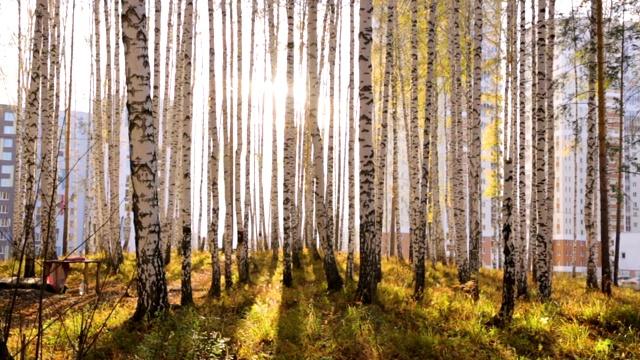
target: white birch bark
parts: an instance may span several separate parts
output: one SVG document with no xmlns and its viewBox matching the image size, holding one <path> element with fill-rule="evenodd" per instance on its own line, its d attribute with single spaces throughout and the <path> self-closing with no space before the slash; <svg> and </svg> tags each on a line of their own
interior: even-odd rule
<svg viewBox="0 0 640 360">
<path fill-rule="evenodd" d="M 181 210 L 181 226 L 182 230 L 181 249 L 182 260 L 181 267 L 181 305 L 185 306 L 193 304 L 193 298 L 191 284 L 191 256 L 192 246 L 191 205 L 191 166 L 192 106 L 192 91 L 191 78 L 192 74 L 193 38 L 193 0 L 187 0 L 185 8 L 185 16 L 183 24 L 183 60 L 184 66 L 182 82 L 183 82 L 182 127 L 182 170 L 181 189 L 182 193 Z"/>
<path fill-rule="evenodd" d="M 360 274 L 355 298 L 366 304 L 370 303 L 376 298 L 379 270 L 379 265 L 376 261 L 380 258 L 375 254 L 376 248 L 375 242 L 381 240 L 375 238 L 375 210 L 374 187 L 375 171 L 372 130 L 373 104 L 371 51 L 372 39 L 372 20 L 373 4 L 371 0 L 362 0 L 360 4 L 360 25 L 358 35 L 360 49 L 359 56 L 359 94 L 360 106 L 359 129 L 360 179 Z"/>
<path fill-rule="evenodd" d="M 133 316 L 133 320 L 141 320 L 146 317 L 154 317 L 169 306 L 168 301 L 165 274 L 159 234 L 160 230 L 156 179 L 157 164 L 155 131 L 153 126 L 149 62 L 148 57 L 147 31 L 145 26 L 146 18 L 143 0 L 122 0 L 123 41 L 125 48 L 126 80 L 127 86 L 127 106 L 129 117 L 129 134 L 131 154 L 130 163 L 132 176 L 134 225 L 135 231 L 138 300 L 136 310 Z"/>
<path fill-rule="evenodd" d="M 208 238 L 212 261 L 212 275 L 211 286 L 208 292 L 209 296 L 216 297 L 220 296 L 221 290 L 221 280 L 218 245 L 219 221 L 219 188 L 218 184 L 219 174 L 219 164 L 220 144 L 217 123 L 216 91 L 215 64 L 215 19 L 214 15 L 215 9 L 214 0 L 208 0 L 209 40 L 209 83 L 208 102 L 209 110 L 208 114 L 209 146 L 208 171 L 208 206 L 211 210 L 210 219 L 207 226 L 208 232 L 207 236 Z"/>
</svg>

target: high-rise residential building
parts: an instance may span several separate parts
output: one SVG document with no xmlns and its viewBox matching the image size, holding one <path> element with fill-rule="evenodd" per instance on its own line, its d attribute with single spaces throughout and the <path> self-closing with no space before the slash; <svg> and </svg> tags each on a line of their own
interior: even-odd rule
<svg viewBox="0 0 640 360">
<path fill-rule="evenodd" d="M 57 172 L 57 184 L 55 202 L 56 249 L 59 256 L 62 255 L 62 244 L 64 224 L 64 212 L 68 211 L 69 215 L 68 248 L 69 253 L 80 253 L 84 250 L 86 200 L 89 195 L 89 174 L 88 170 L 90 149 L 89 142 L 89 113 L 73 112 L 70 115 L 69 168 L 67 169 L 65 163 L 67 139 L 64 132 L 59 137 Z M 15 173 L 16 155 L 15 151 L 16 115 L 15 108 L 7 105 L 0 105 L 0 256 L 0 260 L 5 260 L 10 257 L 12 249 L 12 240 L 16 237 L 12 235 L 13 213 L 15 194 Z M 35 235 L 36 251 L 40 250 L 40 224 L 42 212 L 42 202 L 39 198 L 36 203 L 35 226 Z M 61 113 L 59 119 L 60 130 L 65 129 L 67 118 L 66 113 Z M 65 199 L 65 185 L 69 183 L 69 199 Z"/>
<path fill-rule="evenodd" d="M 15 163 L 16 159 L 15 148 L 15 133 L 16 135 L 15 122 L 16 118 L 15 111 L 12 107 L 4 105 L 0 105 L 0 260 L 7 260 L 11 254 L 13 234 L 12 232 L 14 201 L 15 194 L 14 185 Z"/>
<path fill-rule="evenodd" d="M 584 213 L 586 178 L 587 133 L 586 122 L 588 107 L 586 94 L 588 89 L 586 67 L 576 60 L 576 50 L 569 44 L 557 44 L 556 49 L 554 75 L 557 85 L 554 95 L 556 116 L 555 135 L 555 190 L 553 236 L 554 270 L 560 272 L 571 272 L 573 265 L 573 250 L 575 245 L 575 263 L 577 272 L 585 272 L 588 252 Z M 640 275 L 640 211 L 638 205 L 640 201 L 640 175 L 633 169 L 640 153 L 640 146 L 636 141 L 640 127 L 640 97 L 637 93 L 640 89 L 632 79 L 632 72 L 630 67 L 624 76 L 627 88 L 624 97 L 622 124 L 620 108 L 620 82 L 612 81 L 606 92 L 606 133 L 608 145 L 607 168 L 609 207 L 609 235 L 611 247 L 609 254 L 613 260 L 617 214 L 617 196 L 619 168 L 618 160 L 621 124 L 622 126 L 622 158 L 620 223 L 621 227 L 620 275 Z M 595 180 L 594 223 L 600 241 L 599 181 Z M 628 55 L 634 56 L 630 46 Z M 635 261 L 628 261 L 635 256 Z M 601 247 L 597 244 L 598 253 Z"/>
</svg>

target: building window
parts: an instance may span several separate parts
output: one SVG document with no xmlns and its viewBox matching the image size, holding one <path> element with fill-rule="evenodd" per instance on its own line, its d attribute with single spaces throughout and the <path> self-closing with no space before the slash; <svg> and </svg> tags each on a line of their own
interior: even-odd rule
<svg viewBox="0 0 640 360">
<path fill-rule="evenodd" d="M 0 218 L 0 227 L 9 227 L 11 224 L 11 219 L 9 218 Z"/>
<path fill-rule="evenodd" d="M 0 205 L 0 214 L 7 214 L 8 212 L 8 206 L 6 205 Z"/>
<path fill-rule="evenodd" d="M 15 114 L 12 112 L 5 112 L 4 117 L 4 121 L 15 121 Z"/>
<path fill-rule="evenodd" d="M 558 257 L 559 256 L 561 256 L 561 252 L 559 249 L 557 252 Z"/>
<path fill-rule="evenodd" d="M 4 134 L 7 135 L 11 135 L 15 134 L 15 127 L 12 125 L 5 125 L 4 128 Z"/>
<path fill-rule="evenodd" d="M 13 186 L 13 182 L 11 178 L 6 178 L 4 179 L 0 179 L 0 187 L 11 187 Z"/>
<path fill-rule="evenodd" d="M 621 253 L 621 258 L 624 259 L 626 258 L 626 253 L 624 252 Z"/>
<path fill-rule="evenodd" d="M 11 161 L 12 159 L 12 153 L 10 152 L 2 152 L 2 160 L 7 161 Z"/>
<path fill-rule="evenodd" d="M 486 252 L 486 250 L 483 246 L 482 250 L 482 254 L 485 254 Z"/>
<path fill-rule="evenodd" d="M 9 200 L 9 192 L 1 191 L 0 194 L 0 200 Z"/>
<path fill-rule="evenodd" d="M 1 168 L 1 173 L 4 174 L 9 175 L 13 173 L 13 165 L 3 165 Z"/>
<path fill-rule="evenodd" d="M 13 146 L 13 139 L 2 139 L 3 143 L 2 146 L 6 148 L 12 148 Z"/>
</svg>

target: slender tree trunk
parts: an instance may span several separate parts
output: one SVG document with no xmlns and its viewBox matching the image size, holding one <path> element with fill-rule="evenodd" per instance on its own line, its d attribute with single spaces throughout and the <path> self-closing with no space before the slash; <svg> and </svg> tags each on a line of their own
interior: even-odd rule
<svg viewBox="0 0 640 360">
<path fill-rule="evenodd" d="M 482 234 L 482 219 L 481 210 L 482 204 L 480 184 L 481 168 L 481 120 L 480 116 L 481 106 L 481 81 L 482 69 L 483 13 L 482 0 L 475 0 L 474 14 L 475 18 L 474 22 L 473 41 L 473 69 L 472 100 L 473 100 L 469 127 L 471 143 L 469 160 L 470 174 L 469 181 L 471 210 L 470 208 L 470 250 L 469 254 L 470 278 L 474 285 L 471 290 L 473 299 L 479 299 L 479 286 L 478 282 L 479 270 L 481 265 L 480 258 L 480 250 Z M 511 196 L 510 193 L 505 196 Z"/>
<path fill-rule="evenodd" d="M 619 106 L 619 126 L 618 133 L 619 141 L 617 158 L 618 164 L 616 206 L 616 228 L 615 232 L 613 274 L 613 285 L 618 286 L 619 257 L 620 249 L 620 242 L 622 207 L 624 202 L 622 190 L 623 152 L 623 126 L 625 110 L 625 101 L 624 97 L 625 93 L 624 81 L 625 67 L 625 58 L 626 54 L 625 47 L 625 32 L 626 28 L 625 19 L 625 8 L 623 4 L 622 15 L 622 28 L 620 53 L 620 73 Z"/>
<path fill-rule="evenodd" d="M 536 148 L 535 183 L 536 184 L 537 212 L 536 257 L 535 266 L 537 270 L 536 279 L 539 300 L 545 302 L 549 300 L 551 295 L 551 284 L 552 268 L 548 256 L 548 248 L 551 244 L 549 227 L 553 225 L 548 223 L 549 204 L 546 203 L 547 182 L 553 179 L 547 179 L 546 171 L 548 159 L 545 153 L 545 148 L 553 138 L 547 138 L 546 124 L 547 120 L 545 107 L 547 95 L 546 40 L 546 0 L 538 0 L 537 39 L 537 73 L 538 87 L 536 93 L 537 100 L 536 107 L 536 119 L 537 125 Z"/>
<path fill-rule="evenodd" d="M 288 28 L 287 35 L 287 93 L 285 109 L 285 131 L 284 154 L 283 208 L 283 231 L 284 235 L 283 250 L 284 265 L 283 276 L 283 285 L 287 287 L 291 287 L 293 282 L 291 258 L 293 234 L 292 233 L 295 228 L 295 224 L 293 224 L 292 214 L 295 210 L 294 201 L 295 188 L 295 161 L 296 157 L 295 150 L 294 98 L 293 88 L 294 82 L 294 43 L 293 39 L 294 25 L 294 8 L 295 4 L 294 0 L 287 0 L 287 20 Z"/>
<path fill-rule="evenodd" d="M 355 27 L 354 21 L 355 17 L 355 0 L 350 0 L 350 24 L 349 28 L 350 40 L 349 42 L 350 46 L 349 69 L 350 67 L 348 104 L 347 108 L 349 121 L 348 120 L 349 141 L 348 150 L 349 154 L 348 167 L 349 171 L 348 186 L 349 200 L 348 235 L 347 246 L 348 250 L 346 278 L 353 281 L 355 244 L 355 166 L 355 143 L 356 139 L 355 110 L 355 102 L 354 98 L 355 94 L 354 72 L 355 66 L 354 59 L 355 55 L 355 43 L 354 39 Z"/>
<path fill-rule="evenodd" d="M 271 223 L 271 248 L 273 252 L 273 259 L 277 261 L 280 241 L 280 236 L 278 206 L 279 202 L 278 195 L 278 150 L 277 124 L 277 107 L 276 94 L 274 94 L 272 99 L 273 103 L 272 124 L 272 144 L 273 150 L 272 154 L 271 179 L 270 215 Z M 277 73 L 278 51 L 277 47 L 278 41 L 277 39 L 279 18 L 274 20 L 274 6 L 279 6 L 279 1 L 265 0 L 267 9 L 267 20 L 269 24 L 269 47 L 271 67 L 271 83 L 275 84 Z"/>
<path fill-rule="evenodd" d="M 228 63 L 231 59 L 227 52 L 226 29 L 227 16 L 226 11 L 227 7 L 226 0 L 221 1 L 221 13 L 223 21 L 222 32 L 223 45 L 222 82 L 222 124 L 222 132 L 224 140 L 224 162 L 223 166 L 224 170 L 225 188 L 225 214 L 223 243 L 225 260 L 224 264 L 225 289 L 230 290 L 233 284 L 232 273 L 232 251 L 233 239 L 232 228 L 233 206 L 232 197 L 233 193 L 232 160 L 232 146 L 231 123 L 229 116 L 227 81 L 228 81 L 227 70 Z M 229 22 L 233 21 L 230 14 Z"/>
<path fill-rule="evenodd" d="M 596 176 L 596 166 L 595 164 L 598 146 L 597 147 L 596 118 L 596 72 L 595 68 L 596 58 L 595 50 L 596 46 L 595 2 L 591 2 L 591 18 L 588 60 L 588 89 L 587 136 L 587 171 L 585 183 L 586 187 L 585 192 L 585 205 L 584 210 L 585 226 L 587 234 L 587 244 L 588 250 L 586 283 L 588 289 L 598 289 L 596 259 L 597 255 L 596 225 L 594 221 L 595 186 Z M 605 229 L 601 224 L 601 229 Z"/>
<path fill-rule="evenodd" d="M 162 98 L 162 135 L 160 138 L 161 142 L 158 146 L 159 162 L 158 160 L 159 178 L 159 202 L 161 217 L 161 222 L 162 230 L 161 234 L 162 240 L 162 247 L 165 252 L 165 263 L 168 264 L 170 260 L 170 249 L 171 219 L 173 216 L 172 210 L 173 196 L 169 196 L 168 203 L 165 199 L 167 191 L 167 176 L 173 176 L 173 172 L 171 166 L 164 166 L 167 161 L 167 154 L 166 149 L 173 146 L 173 141 L 168 147 L 167 144 L 174 136 L 169 130 L 168 112 L 170 100 L 170 81 L 171 69 L 174 68 L 171 63 L 172 57 L 171 57 L 173 45 L 173 0 L 170 0 L 169 7 L 166 47 L 165 54 L 165 63 L 164 94 Z"/>
<path fill-rule="evenodd" d="M 343 284 L 335 259 L 333 241 L 329 226 L 329 219 L 331 215 L 328 211 L 327 202 L 324 192 L 325 184 L 325 178 L 323 160 L 324 150 L 323 141 L 321 137 L 317 119 L 318 108 L 319 90 L 317 38 L 317 0 L 308 0 L 309 17 L 308 24 L 308 49 L 307 64 L 309 87 L 309 97 L 307 115 L 307 121 L 313 141 L 313 164 L 316 182 L 315 193 L 316 204 L 315 208 L 316 220 L 322 249 L 327 286 L 331 290 L 339 290 Z"/>
<path fill-rule="evenodd" d="M 22 6 L 20 1 L 18 1 L 18 68 L 17 85 L 16 128 L 15 141 L 16 165 L 14 169 L 15 187 L 14 207 L 12 216 L 13 220 L 11 235 L 13 242 L 11 249 L 11 253 L 13 258 L 21 262 L 24 254 L 23 249 L 24 244 L 20 234 L 22 233 L 25 210 L 24 204 L 25 194 L 25 190 L 23 186 L 25 172 L 22 167 L 26 164 L 23 144 L 25 135 L 23 132 L 24 125 L 23 121 L 24 111 L 22 107 L 24 102 L 24 95 L 23 75 L 27 73 L 22 46 Z"/>
<path fill-rule="evenodd" d="M 382 114 L 378 123 L 379 137 L 376 148 L 377 154 L 375 194 L 375 211 L 376 215 L 375 224 L 375 239 L 382 239 L 384 207 L 386 190 L 385 185 L 386 174 L 385 170 L 387 162 L 387 154 L 388 122 L 390 103 L 389 85 L 392 80 L 392 73 L 394 66 L 393 48 L 394 40 L 394 36 L 393 32 L 395 29 L 394 23 L 396 18 L 396 0 L 390 0 L 387 4 L 387 18 L 385 56 L 385 62 L 382 97 Z M 393 234 L 395 237 L 395 230 Z"/>
<path fill-rule="evenodd" d="M 257 234 L 251 236 L 250 228 L 254 233 L 257 227 L 257 219 L 253 210 L 252 210 L 257 202 L 254 198 L 257 192 L 255 187 L 259 186 L 257 183 L 251 184 L 251 175 L 255 175 L 255 167 L 250 172 L 254 156 L 254 151 L 252 145 L 254 110 L 252 104 L 252 100 L 251 91 L 249 91 L 247 106 L 248 110 L 246 127 L 247 129 L 247 135 L 246 150 L 247 148 L 245 167 L 245 186 L 247 190 L 245 197 L 245 202 L 244 221 L 246 232 L 248 236 L 248 245 L 250 245 L 252 237 L 257 243 Z M 251 31 L 250 44 L 249 67 L 249 85 L 252 85 L 255 79 L 254 72 L 255 29 L 256 15 L 258 8 L 257 0 L 252 0 L 251 9 Z M 245 268 L 247 275 L 247 280 L 249 273 L 249 263 L 247 258 Z M 253 251 L 257 250 L 257 246 L 252 246 Z M 253 194 L 251 192 L 253 184 Z M 251 219 L 254 222 L 250 223 Z"/>
<path fill-rule="evenodd" d="M 531 22 L 530 26 L 531 42 L 531 95 L 530 116 L 531 114 L 531 135 L 534 140 L 538 130 L 536 108 L 537 110 L 537 91 L 538 85 L 537 68 L 537 56 L 536 33 L 535 29 L 536 25 L 536 0 L 531 0 Z M 537 247 L 535 243 L 537 237 L 538 209 L 538 201 L 532 184 L 530 199 L 530 204 L 529 214 L 530 218 L 529 225 L 529 236 L 530 250 L 528 255 L 531 266 L 534 284 L 537 280 L 537 273 L 538 269 L 536 265 L 537 254 Z M 535 185 L 535 173 L 537 166 L 537 159 L 535 141 L 532 140 L 531 153 L 531 183 Z"/>
<path fill-rule="evenodd" d="M 127 104 L 129 119 L 129 134 L 131 154 L 130 160 L 133 192 L 133 207 L 135 230 L 138 303 L 132 319 L 139 321 L 146 317 L 154 317 L 169 306 L 168 300 L 164 267 L 159 234 L 160 230 L 156 178 L 157 171 L 156 142 L 152 116 L 150 73 L 148 57 L 147 31 L 145 26 L 146 18 L 143 0 L 122 0 L 123 41 L 125 48 L 126 80 L 128 97 Z"/>
<path fill-rule="evenodd" d="M 460 42 L 460 0 L 454 0 L 452 4 L 453 15 L 452 30 L 452 41 L 451 45 L 453 53 L 453 59 L 451 62 L 453 78 L 451 102 L 453 126 L 452 131 L 452 140 L 454 155 L 457 160 L 452 162 L 451 175 L 453 179 L 453 190 L 455 193 L 451 200 L 453 204 L 454 229 L 456 249 L 456 260 L 458 268 L 458 277 L 461 284 L 467 283 L 470 279 L 466 229 L 466 203 L 464 194 L 464 173 L 461 161 L 463 155 L 463 127 L 462 114 L 460 100 L 462 97 L 462 89 L 460 71 L 461 65 Z"/>
<path fill-rule="evenodd" d="M 241 173 L 243 138 L 242 128 L 243 120 L 243 93 L 242 89 L 243 83 L 242 57 L 243 53 L 242 24 L 242 9 L 241 0 L 237 0 L 236 6 L 237 18 L 236 30 L 237 36 L 237 58 L 236 62 L 237 70 L 237 103 L 235 127 L 236 133 L 236 149 L 234 152 L 234 158 L 235 162 L 234 171 L 235 208 L 237 236 L 237 250 L 236 254 L 239 278 L 238 279 L 240 283 L 244 284 L 249 282 L 248 243 L 248 238 L 245 226 L 241 200 L 242 193 L 241 180 Z M 247 157 L 249 153 L 249 149 L 247 146 Z M 249 172 L 248 167 L 245 171 Z M 248 187 L 248 183 L 244 185 Z"/>
<path fill-rule="evenodd" d="M 54 140 L 55 136 L 54 119 L 56 124 L 58 120 L 54 113 L 55 74 L 54 76 L 55 58 L 57 54 L 57 47 L 55 43 L 55 31 L 51 25 L 50 11 L 48 5 L 43 13 L 42 34 L 42 54 L 47 56 L 41 57 L 41 127 L 48 130 L 42 134 L 42 146 L 40 154 L 41 218 L 40 223 L 40 258 L 53 259 L 58 258 L 55 251 L 56 237 L 54 216 L 56 212 L 56 195 L 54 160 Z M 57 148 L 55 159 L 57 162 Z"/>
<path fill-rule="evenodd" d="M 69 81 L 67 86 L 68 90 L 67 103 L 67 107 L 65 113 L 66 118 L 65 123 L 65 171 L 69 175 L 70 167 L 71 120 L 71 107 L 73 95 L 73 68 L 75 29 L 75 0 L 73 0 L 71 19 L 71 51 L 69 71 Z M 64 210 L 63 227 L 62 250 L 62 255 L 68 255 L 69 225 L 70 195 L 70 178 L 67 174 L 67 178 L 64 181 Z M 21 107 L 22 100 L 18 99 L 19 107 Z M 22 91 L 19 87 L 19 96 L 21 96 Z M 21 129 L 21 126 L 17 126 L 17 129 Z M 15 177 L 19 180 L 19 174 Z M 16 188 L 20 188 L 18 184 L 16 184 Z M 18 119 L 21 115 L 18 112 Z"/>
<path fill-rule="evenodd" d="M 337 40 L 337 19 L 339 16 L 339 10 L 336 10 L 336 5 L 333 0 L 327 0 L 327 9 L 329 20 L 328 64 L 329 70 L 329 111 L 328 136 L 326 190 L 327 224 L 328 233 L 331 238 L 332 243 L 334 243 L 335 225 L 335 219 L 333 195 L 334 161 L 334 133 L 335 111 L 334 103 L 335 95 L 335 64 Z"/>
<path fill-rule="evenodd" d="M 498 323 L 505 324 L 510 323 L 512 319 L 515 306 L 516 288 L 516 257 L 514 235 L 512 232 L 513 218 L 513 200 L 512 195 L 516 193 L 513 191 L 514 175 L 513 157 L 515 150 L 515 117 L 505 117 L 505 132 L 510 131 L 511 136 L 506 137 L 505 141 L 504 168 L 504 180 L 502 210 L 502 235 L 504 243 L 503 251 L 505 260 L 504 265 L 501 308 L 495 319 Z M 507 3 L 507 35 L 506 40 L 508 45 L 507 50 L 507 67 L 511 68 L 515 67 L 515 63 L 514 59 L 515 53 L 515 31 L 515 23 L 514 8 L 516 5 L 512 3 Z M 515 82 L 510 82 L 511 86 L 515 86 Z M 509 89 L 507 89 L 504 94 L 508 94 Z M 508 108 L 505 105 L 505 114 Z"/>
<path fill-rule="evenodd" d="M 409 220 L 410 218 L 410 249 L 412 249 L 410 257 L 414 267 L 414 275 L 420 268 L 424 266 L 424 244 L 423 240 L 424 230 L 422 226 L 424 217 L 421 216 L 420 183 L 420 166 L 418 112 L 418 55 L 417 14 L 418 10 L 417 5 L 417 0 L 412 0 L 410 4 L 411 18 L 410 53 L 411 61 L 410 92 L 411 90 L 410 111 L 410 124 L 408 130 L 410 133 L 410 151 L 408 152 L 409 162 L 410 207 Z"/>
<path fill-rule="evenodd" d="M 35 277 L 35 252 L 34 231 L 32 227 L 36 203 L 36 185 L 37 181 L 36 176 L 37 139 L 40 114 L 39 109 L 41 104 L 41 100 L 39 95 L 42 69 L 42 62 L 41 58 L 45 56 L 41 51 L 40 45 L 42 41 L 43 34 L 43 17 L 46 10 L 46 0 L 38 0 L 36 4 L 35 13 L 31 59 L 31 72 L 29 88 L 27 94 L 26 104 L 25 139 L 24 145 L 25 173 L 25 187 L 26 196 L 24 220 L 23 225 L 25 263 L 23 277 Z"/>
<path fill-rule="evenodd" d="M 374 191 L 373 184 L 375 177 L 375 170 L 372 131 L 373 104 L 371 51 L 372 37 L 372 20 L 373 4 L 371 0 L 362 0 L 360 7 L 360 24 L 358 36 L 360 46 L 359 59 L 359 93 L 360 107 L 359 130 L 360 178 L 360 268 L 359 279 L 355 298 L 366 304 L 370 303 L 376 298 L 377 286 L 379 279 L 379 264 L 375 262 L 380 259 L 375 254 L 376 247 L 375 242 L 381 240 L 375 238 L 375 222 Z"/>
<path fill-rule="evenodd" d="M 555 0 L 549 0 L 549 4 L 547 24 L 548 24 L 547 35 L 546 71 L 546 86 L 547 86 L 545 98 L 546 104 L 545 114 L 546 118 L 547 174 L 547 189 L 545 198 L 546 216 L 546 221 L 547 225 L 545 238 L 547 242 L 546 253 L 540 255 L 545 256 L 551 275 L 553 272 L 553 237 L 554 215 L 555 193 L 555 126 L 554 103 L 555 88 L 553 72 L 554 68 L 555 30 Z M 549 293 L 551 292 L 553 276 L 549 275 L 548 281 Z"/>
<path fill-rule="evenodd" d="M 601 234 L 600 249 L 600 255 L 602 267 L 602 277 L 601 290 L 606 296 L 611 296 L 611 284 L 612 280 L 611 273 L 610 257 L 609 234 L 609 202 L 608 189 L 609 185 L 607 171 L 608 160 L 607 157 L 607 137 L 605 111 L 605 105 L 606 101 L 605 94 L 604 55 L 603 24 L 603 7 L 602 0 L 592 0 L 596 2 L 596 23 L 597 45 L 597 71 L 598 119 L 598 149 L 600 212 L 600 229 Z"/>
<path fill-rule="evenodd" d="M 210 220 L 208 226 L 208 238 L 212 261 L 212 275 L 211 286 L 208 293 L 210 297 L 219 297 L 221 293 L 221 278 L 218 247 L 219 221 L 219 188 L 218 184 L 219 174 L 219 157 L 220 151 L 219 136 L 217 126 L 217 115 L 215 84 L 216 84 L 215 73 L 215 19 L 214 15 L 215 9 L 214 0 L 208 0 L 209 40 L 209 100 L 208 104 L 209 108 L 208 118 L 209 134 L 209 144 L 210 150 L 208 162 L 208 199 L 211 203 L 207 206 L 211 209 Z"/>
<path fill-rule="evenodd" d="M 182 77 L 184 96 L 183 94 L 182 129 L 182 177 L 181 182 L 182 186 L 181 219 L 182 234 L 181 247 L 182 262 L 181 267 L 182 271 L 181 276 L 181 306 L 188 306 L 193 304 L 193 298 L 191 284 L 191 253 L 192 249 L 191 202 L 191 159 L 192 99 L 192 85 L 191 78 L 192 74 L 193 38 L 193 0 L 187 0 L 185 8 L 185 18 L 183 24 L 183 46 L 184 48 L 182 53 L 184 65 L 183 78 Z"/>
<path fill-rule="evenodd" d="M 526 208 L 526 177 L 525 164 L 526 144 L 525 140 L 526 134 L 526 128 L 525 123 L 526 111 L 525 76 L 526 60 L 525 54 L 526 42 L 526 7 L 525 0 L 520 0 L 519 66 L 519 81 L 518 85 L 519 97 L 518 148 L 518 214 L 518 223 L 516 265 L 517 298 L 527 296 L 528 290 L 528 283 L 527 279 L 528 267 L 528 262 L 526 238 L 527 227 Z"/>
</svg>

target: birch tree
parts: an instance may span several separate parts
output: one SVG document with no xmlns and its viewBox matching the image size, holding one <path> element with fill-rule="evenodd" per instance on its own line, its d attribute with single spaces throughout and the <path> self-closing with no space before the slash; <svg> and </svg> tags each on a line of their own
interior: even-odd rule
<svg viewBox="0 0 640 360">
<path fill-rule="evenodd" d="M 595 66 L 596 62 L 595 45 L 596 41 L 595 6 L 595 2 L 591 1 L 591 18 L 589 31 L 590 35 L 588 53 L 588 71 L 587 80 L 588 84 L 587 111 L 587 149 L 585 189 L 585 198 L 584 213 L 588 252 L 587 257 L 587 269 L 586 284 L 588 289 L 598 289 L 598 283 L 596 271 L 597 267 L 596 262 L 597 254 L 596 225 L 594 217 L 595 212 L 594 207 L 596 195 L 595 193 L 596 171 L 596 158 L 598 146 L 597 142 L 596 117 L 596 73 Z"/>
<path fill-rule="evenodd" d="M 348 196 L 349 200 L 348 217 L 347 263 L 346 276 L 349 280 L 353 280 L 355 244 L 355 140 L 356 129 L 355 118 L 355 102 L 354 98 L 355 94 L 355 86 L 354 79 L 355 65 L 354 61 L 355 53 L 355 42 L 354 38 L 355 30 L 355 26 L 354 22 L 355 16 L 355 0 L 350 0 L 349 5 L 350 10 L 349 41 L 350 46 L 349 57 L 349 80 L 348 103 L 347 107 L 348 115 L 348 129 L 349 133 L 348 144 L 348 167 L 349 171 L 348 184 Z"/>
<path fill-rule="evenodd" d="M 603 7 L 602 0 L 594 0 L 596 7 L 597 61 L 597 75 L 598 115 L 598 155 L 599 177 L 600 215 L 600 231 L 601 235 L 600 248 L 600 254 L 602 269 L 602 273 L 601 292 L 610 297 L 612 280 L 610 261 L 609 238 L 609 203 L 608 188 L 609 184 L 607 170 L 608 163 L 607 158 L 607 134 L 605 112 L 605 105 L 606 101 L 605 94 L 604 54 L 603 25 Z"/>
<path fill-rule="evenodd" d="M 210 219 L 207 227 L 208 231 L 207 235 L 210 246 L 212 265 L 212 276 L 211 285 L 208 294 L 213 297 L 219 296 L 221 292 L 220 270 L 218 248 L 219 216 L 219 188 L 218 184 L 220 144 L 217 126 L 215 86 L 216 82 L 215 73 L 215 33 L 214 0 L 208 0 L 209 40 L 209 85 L 208 102 L 209 110 L 208 117 L 209 143 L 208 174 L 208 196 L 210 212 Z"/>
<path fill-rule="evenodd" d="M 481 104 L 482 57 L 483 27 L 483 4 L 482 0 L 475 0 L 474 13 L 473 48 L 473 71 L 472 98 L 473 102 L 472 106 L 469 129 L 470 133 L 471 152 L 469 158 L 470 178 L 469 176 L 470 200 L 470 250 L 469 254 L 470 278 L 475 284 L 471 290 L 473 299 L 479 299 L 478 279 L 480 265 L 480 248 L 482 235 L 481 196 L 480 186 L 481 164 L 480 160 L 481 150 Z"/>
<path fill-rule="evenodd" d="M 182 231 L 181 248 L 182 262 L 181 267 L 182 271 L 181 276 L 181 305 L 185 306 L 193 304 L 193 298 L 191 286 L 191 257 L 192 241 L 191 218 L 191 163 L 192 103 L 193 105 L 191 78 L 192 73 L 193 37 L 193 0 L 187 0 L 185 8 L 185 18 L 183 24 L 184 51 L 182 52 L 184 66 L 182 83 L 184 93 L 183 97 L 182 126 L 182 182 L 181 223 Z"/>
<path fill-rule="evenodd" d="M 130 161 L 133 193 L 132 200 L 134 220 L 137 274 L 137 286 L 138 300 L 133 319 L 139 321 L 147 317 L 154 317 L 168 307 L 167 287 L 159 234 L 160 230 L 156 179 L 157 167 L 155 130 L 153 126 L 150 77 L 145 8 L 143 0 L 122 0 L 122 9 L 123 41 L 125 49 L 125 60 L 127 95 L 127 105 L 129 120 L 129 134 L 131 154 Z"/>
<path fill-rule="evenodd" d="M 23 225 L 23 234 L 25 261 L 23 277 L 35 277 L 35 246 L 33 224 L 33 218 L 35 213 L 36 197 L 36 159 L 38 151 L 37 141 L 41 100 L 39 95 L 41 78 L 42 64 L 42 57 L 46 57 L 40 50 L 43 34 L 43 17 L 47 5 L 45 0 L 38 0 L 36 3 L 31 56 L 31 73 L 29 86 L 26 100 L 25 139 L 24 143 L 25 161 L 25 178 L 24 186 L 26 194 L 25 201 L 25 211 Z"/>
<path fill-rule="evenodd" d="M 296 228 L 292 221 L 294 209 L 295 160 L 296 158 L 294 112 L 294 95 L 293 91 L 294 79 L 294 41 L 293 37 L 294 27 L 294 0 L 287 0 L 286 4 L 287 8 L 287 70 L 286 74 L 287 84 L 287 93 L 285 109 L 285 132 L 284 155 L 283 208 L 283 232 L 284 236 L 283 249 L 284 270 L 283 271 L 283 285 L 290 288 L 293 284 L 291 250 L 293 237 L 292 230 Z"/>
<path fill-rule="evenodd" d="M 371 51 L 372 39 L 372 20 L 373 4 L 371 0 L 362 0 L 360 4 L 360 25 L 358 34 L 360 50 L 359 55 L 359 98 L 360 102 L 359 133 L 360 177 L 360 266 L 359 279 L 355 297 L 364 303 L 369 304 L 375 299 L 377 293 L 378 275 L 379 266 L 376 262 L 378 258 L 375 253 L 375 242 L 381 240 L 375 238 L 375 209 L 374 188 L 375 170 L 372 131 L 373 104 Z"/>
<path fill-rule="evenodd" d="M 519 107 L 518 138 L 518 197 L 517 201 L 518 205 L 518 222 L 517 243 L 516 270 L 517 296 L 526 296 L 528 289 L 527 275 L 528 263 L 526 237 L 527 225 L 526 210 L 526 181 L 525 160 L 526 146 L 525 142 L 526 130 L 525 119 L 526 115 L 525 74 L 526 22 L 526 7 L 525 0 L 520 0 L 520 4 L 519 63 L 519 81 L 518 85 Z"/>
<path fill-rule="evenodd" d="M 308 0 L 308 7 L 309 15 L 307 32 L 308 52 L 307 61 L 309 97 L 308 101 L 307 120 L 313 142 L 313 157 L 312 161 L 316 183 L 315 190 L 316 205 L 315 210 L 318 232 L 323 253 L 323 260 L 328 289 L 333 290 L 339 290 L 343 284 L 335 259 L 332 235 L 328 224 L 330 215 L 324 193 L 325 183 L 325 177 L 323 159 L 324 152 L 323 141 L 321 137 L 317 119 L 319 91 L 317 37 L 317 0 Z"/>
</svg>

